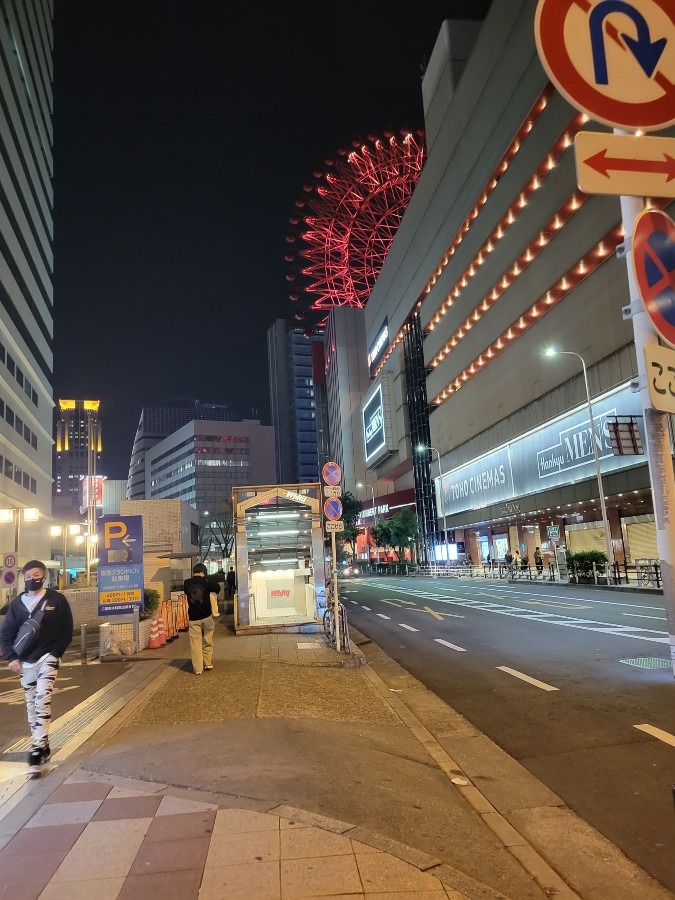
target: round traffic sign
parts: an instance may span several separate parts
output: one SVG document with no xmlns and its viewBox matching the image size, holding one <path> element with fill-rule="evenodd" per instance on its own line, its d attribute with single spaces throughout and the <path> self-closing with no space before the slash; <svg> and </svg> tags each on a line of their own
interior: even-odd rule
<svg viewBox="0 0 675 900">
<path fill-rule="evenodd" d="M 6 570 L 3 575 L 3 582 L 6 587 L 12 587 L 17 579 L 17 574 L 12 570 Z"/>
<path fill-rule="evenodd" d="M 335 485 L 340 483 L 342 476 L 341 468 L 337 463 L 330 461 L 323 466 L 322 472 L 322 476 L 325 483 L 331 485 Z"/>
<path fill-rule="evenodd" d="M 658 332 L 670 346 L 675 346 L 675 223 L 665 212 L 647 209 L 640 213 L 635 222 L 632 244 L 634 272 L 645 308 Z"/>
<path fill-rule="evenodd" d="M 577 0 L 539 0 L 535 18 L 535 37 L 541 62 L 555 86 L 572 105 L 592 118 L 617 128 L 652 130 L 664 128 L 675 122 L 675 4 L 670 0 L 592 0 L 582 3 Z"/>
<path fill-rule="evenodd" d="M 16 555 L 11 553 L 4 554 L 4 567 L 9 569 L 16 567 L 17 563 L 17 559 Z"/>
<path fill-rule="evenodd" d="M 340 519 L 343 512 L 343 508 L 341 500 L 338 498 L 328 498 L 324 504 L 324 512 L 327 518 L 334 521 Z"/>
</svg>

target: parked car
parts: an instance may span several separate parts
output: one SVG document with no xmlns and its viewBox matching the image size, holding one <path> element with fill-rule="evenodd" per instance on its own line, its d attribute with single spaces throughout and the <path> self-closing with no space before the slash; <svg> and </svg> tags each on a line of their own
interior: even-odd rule
<svg viewBox="0 0 675 900">
<path fill-rule="evenodd" d="M 340 568 L 338 572 L 338 577 L 357 577 L 361 574 L 358 566 L 347 565 Z"/>
</svg>

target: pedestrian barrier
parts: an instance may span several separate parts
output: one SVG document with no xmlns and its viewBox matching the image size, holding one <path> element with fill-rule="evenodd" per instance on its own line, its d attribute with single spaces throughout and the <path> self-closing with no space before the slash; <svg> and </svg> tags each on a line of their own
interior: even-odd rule
<svg viewBox="0 0 675 900">
<path fill-rule="evenodd" d="M 171 599 L 175 613 L 175 623 L 177 631 L 187 631 L 189 627 L 188 609 L 187 598 L 183 592 L 175 591 L 171 593 Z"/>
<path fill-rule="evenodd" d="M 177 631 L 174 613 L 174 606 L 172 600 L 163 600 L 161 606 L 161 615 L 164 626 L 166 638 L 166 642 L 171 642 L 177 638 Z"/>
<path fill-rule="evenodd" d="M 151 619 L 150 634 L 148 649 L 158 649 L 162 646 L 160 636 L 159 616 L 153 615 Z"/>
</svg>

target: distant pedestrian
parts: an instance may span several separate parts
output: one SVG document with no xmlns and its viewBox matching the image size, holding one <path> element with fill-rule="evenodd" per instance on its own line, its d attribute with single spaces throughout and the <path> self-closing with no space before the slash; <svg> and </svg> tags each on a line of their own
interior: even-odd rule
<svg viewBox="0 0 675 900">
<path fill-rule="evenodd" d="M 214 621 L 212 613 L 211 593 L 218 595 L 219 587 L 216 581 L 208 577 L 206 566 L 202 563 L 197 563 L 193 568 L 193 576 L 184 581 L 184 591 L 186 595 L 188 604 L 189 632 L 191 658 L 194 674 L 201 675 L 204 670 L 209 671 L 213 668 L 212 659 L 213 651 Z"/>
<path fill-rule="evenodd" d="M 538 575 L 542 575 L 544 562 L 540 547 L 536 546 L 533 556 Z"/>
<path fill-rule="evenodd" d="M 50 759 L 49 730 L 51 718 L 51 699 L 62 656 L 73 639 L 73 616 L 66 597 L 61 593 L 45 586 L 47 570 L 43 562 L 31 559 L 22 569 L 26 589 L 10 603 L 0 635 L 0 645 L 10 671 L 20 677 L 25 694 L 28 724 L 31 732 L 32 744 L 28 757 L 29 773 L 39 773 L 43 764 Z M 14 648 L 22 626 L 30 619 L 37 623 L 37 635 L 21 647 Z"/>
<path fill-rule="evenodd" d="M 236 574 L 233 567 L 230 568 L 226 576 L 226 582 L 227 596 L 231 598 L 234 596 L 236 589 Z"/>
</svg>

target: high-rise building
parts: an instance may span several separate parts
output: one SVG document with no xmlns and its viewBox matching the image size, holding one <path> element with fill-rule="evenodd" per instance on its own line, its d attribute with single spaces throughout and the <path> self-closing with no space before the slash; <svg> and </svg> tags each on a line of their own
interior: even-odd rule
<svg viewBox="0 0 675 900">
<path fill-rule="evenodd" d="M 6 517 L 9 521 L 20 509 L 35 508 L 45 516 L 51 513 L 53 324 L 52 191 L 52 45 L 52 0 L 15 0 L 0 4 L 0 152 L 3 160 L 0 172 L 0 382 L 0 509 L 10 511 Z M 31 531 L 22 527 L 20 558 L 48 553 L 49 540 L 42 525 Z M 9 523 L 0 527 L 0 546 L 10 551 L 16 538 Z"/>
<path fill-rule="evenodd" d="M 89 400 L 58 399 L 54 451 L 53 510 L 55 517 L 66 521 L 78 518 L 81 509 L 91 504 L 90 492 L 96 507 L 97 484 L 92 482 L 92 491 L 86 481 L 101 474 L 102 439 L 99 412 L 100 400 Z M 83 498 L 83 488 L 87 493 Z"/>
<path fill-rule="evenodd" d="M 157 406 L 143 407 L 133 445 L 128 478 L 127 499 L 146 499 L 145 486 L 146 475 L 145 458 L 148 451 L 159 442 L 193 420 L 230 421 L 237 419 L 235 414 L 225 405 L 203 403 L 197 400 L 182 399 L 168 400 Z"/>
<path fill-rule="evenodd" d="M 272 423 L 275 429 L 277 475 L 281 483 L 312 483 L 318 481 L 319 471 L 317 448 L 316 409 L 314 385 L 312 371 L 312 346 L 322 340 L 322 336 L 307 337 L 302 329 L 290 327 L 286 320 L 278 318 L 268 330 L 268 354 Z"/>
</svg>

